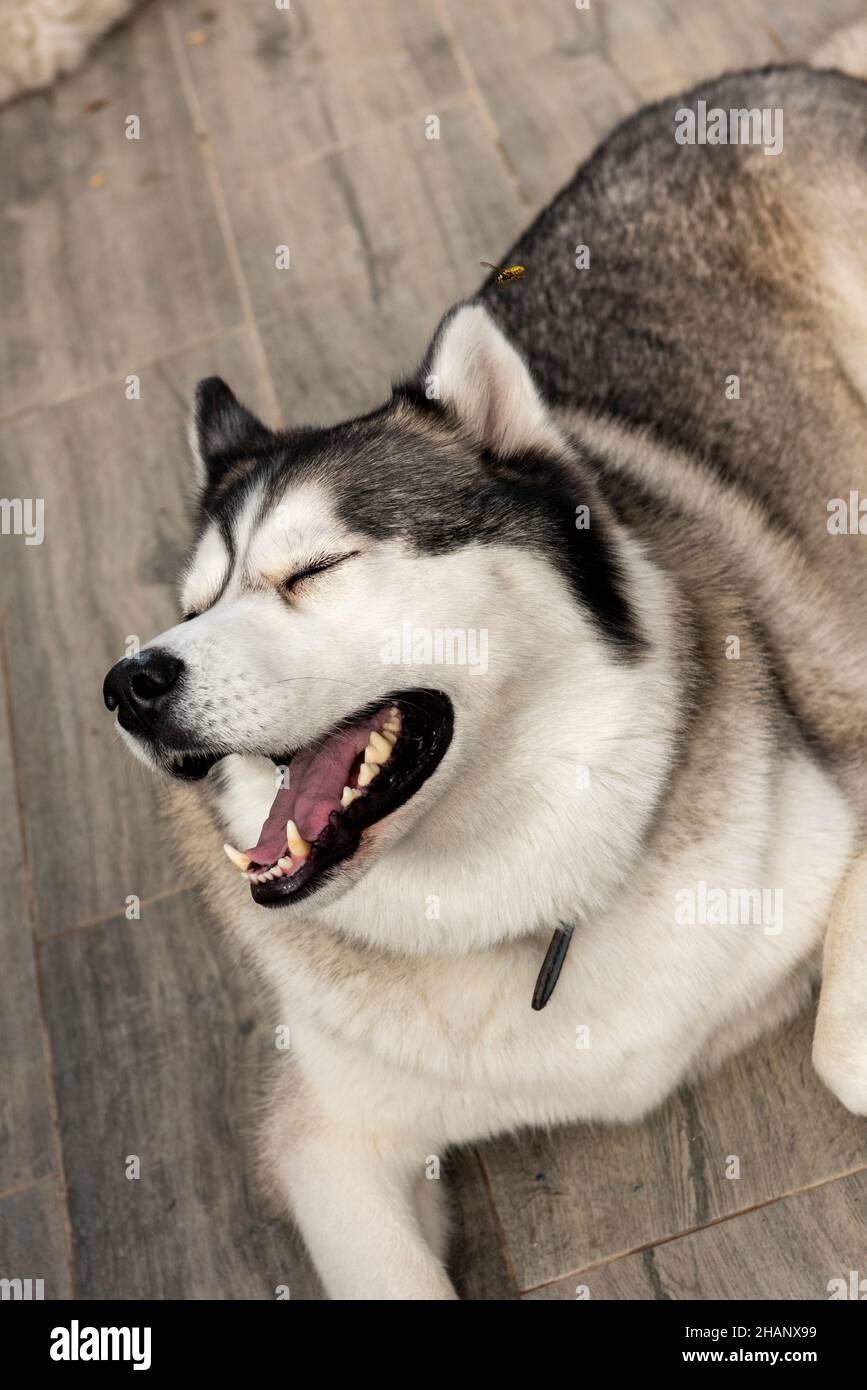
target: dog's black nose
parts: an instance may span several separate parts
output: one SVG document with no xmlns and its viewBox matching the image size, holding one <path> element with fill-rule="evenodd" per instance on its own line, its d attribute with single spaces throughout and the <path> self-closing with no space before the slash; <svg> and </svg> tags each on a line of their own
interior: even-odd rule
<svg viewBox="0 0 867 1390">
<path fill-rule="evenodd" d="M 104 681 L 103 696 L 106 707 L 111 711 L 119 710 L 118 718 L 123 728 L 149 730 L 162 700 L 177 684 L 183 668 L 182 660 L 160 649 L 146 649 L 137 657 L 123 659 L 110 670 Z"/>
</svg>

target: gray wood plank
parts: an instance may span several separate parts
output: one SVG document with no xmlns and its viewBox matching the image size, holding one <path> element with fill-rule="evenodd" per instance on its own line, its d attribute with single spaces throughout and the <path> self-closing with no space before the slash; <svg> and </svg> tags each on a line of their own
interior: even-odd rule
<svg viewBox="0 0 867 1390">
<path fill-rule="evenodd" d="M 780 59 L 780 45 L 760 23 L 761 0 L 692 0 L 688 6 L 660 0 L 607 0 L 584 11 L 555 0 L 485 0 L 470 6 L 446 0 L 457 38 L 466 51 L 479 86 L 495 120 L 508 155 L 533 206 L 542 206 L 620 121 L 644 103 L 675 92 L 731 67 L 746 67 Z"/>
<path fill-rule="evenodd" d="M 23 1191 L 12 1193 L 0 1199 L 0 1278 L 44 1280 L 44 1299 L 70 1298 L 71 1294 L 64 1239 L 63 1214 L 54 1179 L 46 1178 Z"/>
<path fill-rule="evenodd" d="M 611 130 L 640 103 L 630 78 L 609 61 L 603 49 L 603 33 L 608 21 L 608 3 L 582 11 L 554 0 L 529 3 L 524 0 L 483 0 L 472 7 L 445 0 L 457 43 L 461 44 L 529 206 L 538 209 L 574 174 L 576 168 Z"/>
<path fill-rule="evenodd" d="M 444 114 L 440 141 L 427 141 L 421 121 L 404 125 L 288 175 L 263 175 L 230 199 L 245 270 L 287 421 L 328 423 L 383 401 L 393 379 L 416 368 L 441 315 L 458 299 L 475 291 L 484 274 L 478 261 L 493 258 L 521 228 L 525 214 L 495 150 L 471 107 Z M 290 245 L 291 269 L 275 269 L 273 247 Z"/>
<path fill-rule="evenodd" d="M 0 805 L 4 809 L 0 825 L 0 881 L 3 887 L 0 910 L 0 1059 L 0 1191 L 24 1185 L 53 1171 L 53 1133 L 40 1016 L 31 927 L 27 911 L 19 825 L 3 682 L 0 678 Z M 19 539 L 5 536 L 2 542 L 5 551 Z"/>
<path fill-rule="evenodd" d="M 770 31 L 787 56 L 793 60 L 809 59 L 820 45 L 837 29 L 864 19 L 865 13 L 863 0 L 823 0 L 819 5 L 812 0 L 761 0 L 761 16 L 759 22 Z"/>
<path fill-rule="evenodd" d="M 191 124 L 173 62 L 160 4 L 143 6 L 133 20 L 102 43 L 81 70 L 49 92 L 13 104 L 0 113 L 0 176 L 4 192 L 4 215 L 0 222 L 0 294 L 4 307 L 6 358 L 0 377 L 0 414 L 49 402 L 114 373 L 136 371 L 142 362 L 241 322 L 242 311 L 214 209 L 198 140 Z M 140 117 L 141 139 L 125 138 L 126 116 Z M 109 104 L 89 113 L 82 108 L 96 98 Z"/>
<path fill-rule="evenodd" d="M 867 1243 L 867 1173 L 860 1172 L 664 1244 L 545 1286 L 523 1296 L 529 1300 L 598 1299 L 637 1300 L 826 1300 L 852 1290 L 851 1271 L 857 1271 L 857 1282 L 866 1277 L 864 1253 Z"/>
<path fill-rule="evenodd" d="M 624 0 L 614 0 L 606 7 L 602 32 L 602 51 L 617 70 L 627 76 L 641 102 L 654 101 L 731 70 L 785 61 L 788 56 L 772 25 L 765 23 L 766 0 L 703 0 L 685 7 L 668 0 L 651 0 L 643 6 L 631 6 Z"/>
<path fill-rule="evenodd" d="M 461 1298 L 468 1301 L 508 1301 L 516 1298 L 517 1290 L 507 1267 L 504 1251 L 483 1179 L 479 1160 L 475 1150 L 463 1150 L 452 1153 L 444 1176 L 448 1184 L 449 1204 L 452 1222 L 452 1236 L 449 1254 L 449 1269 Z"/>
<path fill-rule="evenodd" d="M 125 908 L 127 895 L 152 896 L 181 882 L 157 822 L 157 781 L 126 752 L 101 701 L 101 682 L 110 665 L 124 655 L 128 636 L 145 642 L 177 620 L 173 591 L 190 533 L 184 500 L 190 474 L 186 427 L 194 380 L 215 371 L 228 377 L 254 409 L 266 410 L 267 396 L 251 343 L 241 334 L 141 370 L 141 399 L 127 401 L 122 381 L 44 411 L 16 419 L 0 428 L 0 487 L 3 495 L 45 499 L 45 538 L 41 545 L 25 546 L 23 537 L 5 537 L 3 578 L 12 700 L 40 932 L 50 932 Z"/>
<path fill-rule="evenodd" d="M 252 1174 L 251 1133 L 264 1070 L 274 1059 L 274 1027 L 260 996 L 217 951 L 216 932 L 191 893 L 145 908 L 139 922 L 97 926 L 52 940 L 45 946 L 45 968 L 79 1296 L 96 1298 L 273 1299 L 278 1285 L 288 1285 L 292 1299 L 319 1298 L 322 1293 L 299 1241 L 260 1198 Z M 133 1154 L 141 1160 L 140 1178 L 126 1177 L 126 1159 Z"/>
<path fill-rule="evenodd" d="M 250 5 L 241 0 L 223 0 L 207 7 L 212 18 L 203 26 L 199 0 L 182 0 L 177 8 L 181 38 L 208 135 L 220 168 L 230 182 L 241 180 L 241 189 L 248 175 L 289 165 L 412 114 L 420 118 L 464 92 L 464 82 L 430 0 L 365 0 L 363 7 L 348 7 L 344 0 L 293 0 L 291 8 L 277 9 L 274 4 Z"/>
<path fill-rule="evenodd" d="M 583 1126 L 550 1134 L 521 1136 L 511 1144 L 486 1145 L 482 1151 L 519 1284 L 524 1289 L 558 1278 L 564 1271 L 582 1268 L 860 1167 L 867 1161 L 867 1120 L 846 1113 L 815 1077 L 809 1061 L 813 1017 L 811 1011 L 726 1065 L 720 1072 L 684 1089 L 643 1123 L 619 1127 Z M 726 1177 L 729 1156 L 739 1159 L 740 1178 Z"/>
</svg>

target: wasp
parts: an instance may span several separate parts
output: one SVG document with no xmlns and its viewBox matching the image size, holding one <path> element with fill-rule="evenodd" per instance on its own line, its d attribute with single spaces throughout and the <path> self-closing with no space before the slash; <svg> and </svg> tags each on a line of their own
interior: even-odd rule
<svg viewBox="0 0 867 1390">
<path fill-rule="evenodd" d="M 515 265 L 503 268 L 485 261 L 479 263 L 484 267 L 496 272 L 496 282 L 499 284 L 505 284 L 518 279 L 524 275 L 526 268 L 522 265 Z"/>
</svg>

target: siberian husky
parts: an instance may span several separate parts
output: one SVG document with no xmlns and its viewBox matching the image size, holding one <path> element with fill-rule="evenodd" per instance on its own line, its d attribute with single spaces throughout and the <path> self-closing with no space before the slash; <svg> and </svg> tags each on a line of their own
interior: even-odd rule
<svg viewBox="0 0 867 1390">
<path fill-rule="evenodd" d="M 638 1119 L 680 1085 L 801 1008 L 826 964 L 814 1055 L 821 1076 L 854 1112 L 867 1112 L 867 457 L 867 85 L 841 73 L 791 66 L 730 76 L 641 112 L 616 131 L 509 252 L 502 265 L 524 267 L 446 314 L 423 363 L 378 410 L 335 427 L 270 431 L 216 378 L 199 384 L 192 435 L 198 490 L 198 536 L 181 588 L 181 621 L 108 673 L 104 693 L 133 752 L 168 776 L 180 842 L 219 917 L 270 986 L 293 1058 L 275 1081 L 262 1145 L 271 1182 L 295 1217 L 331 1298 L 452 1300 L 442 1183 L 426 1180 L 430 1156 L 519 1127 Z M 678 114 L 702 101 L 708 110 L 783 112 L 784 148 L 770 157 L 761 142 L 680 143 Z"/>
</svg>

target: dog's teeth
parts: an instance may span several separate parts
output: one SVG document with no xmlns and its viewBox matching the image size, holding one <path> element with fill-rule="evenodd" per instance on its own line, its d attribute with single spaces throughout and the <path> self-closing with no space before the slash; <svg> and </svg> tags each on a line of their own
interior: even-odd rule
<svg viewBox="0 0 867 1390">
<path fill-rule="evenodd" d="M 251 861 L 249 856 L 242 853 L 226 842 L 223 847 L 226 854 L 232 863 L 242 872 L 248 871 Z"/>
<path fill-rule="evenodd" d="M 288 870 L 291 869 L 291 858 L 286 857 L 278 859 L 278 867 L 284 870 Z"/>
<path fill-rule="evenodd" d="M 345 786 L 341 798 L 341 806 L 345 808 L 349 806 L 362 793 L 356 788 Z"/>
<path fill-rule="evenodd" d="M 365 751 L 364 758 L 365 764 L 383 764 L 390 758 L 393 746 L 384 735 L 376 731 L 372 731 L 369 736 L 369 741 Z"/>
<path fill-rule="evenodd" d="M 361 788 L 368 786 L 381 770 L 379 764 L 364 762 L 359 770 L 358 777 L 358 784 Z"/>
<path fill-rule="evenodd" d="M 395 735 L 401 730 L 401 722 L 399 712 L 395 711 L 383 724 L 383 731 L 391 733 Z"/>
<path fill-rule="evenodd" d="M 293 857 L 305 858 L 309 855 L 311 846 L 300 834 L 294 821 L 290 819 L 287 823 L 286 830 L 287 845 Z"/>
</svg>

